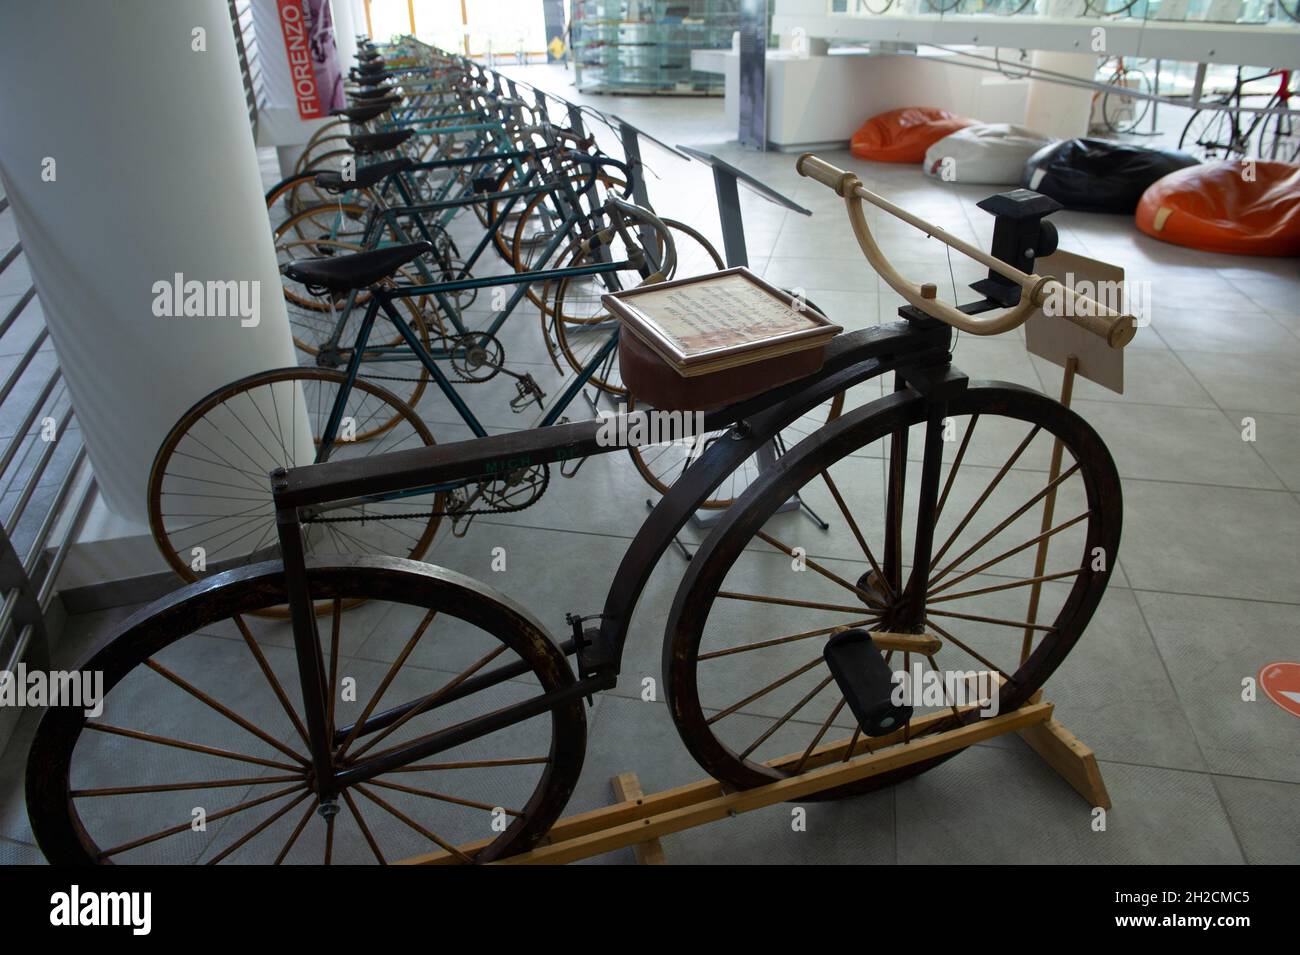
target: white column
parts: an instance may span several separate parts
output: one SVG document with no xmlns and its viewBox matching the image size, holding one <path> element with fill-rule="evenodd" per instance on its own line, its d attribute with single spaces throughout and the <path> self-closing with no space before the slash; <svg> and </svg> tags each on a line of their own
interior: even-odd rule
<svg viewBox="0 0 1300 955">
<path fill-rule="evenodd" d="M 1093 90 L 1042 80 L 1030 80 L 1026 99 L 1025 126 L 1053 138 L 1068 139 L 1088 135 Z M 1032 54 L 1032 65 L 1037 68 L 1090 81 L 1096 76 L 1097 53 L 1070 53 L 1038 50 Z M 1047 0 L 1044 12 L 1047 16 L 1068 18 L 1083 16 L 1084 0 Z M 1104 21 L 1097 21 L 1099 27 L 1104 31 Z"/>
<path fill-rule="evenodd" d="M 331 0 L 330 6 L 332 11 L 335 37 L 340 66 L 345 78 L 349 69 L 356 65 L 356 35 L 358 31 L 354 20 L 351 0 Z"/>
<path fill-rule="evenodd" d="M 160 3 L 155 0 L 62 0 L 7 5 L 0 38 L 0 177 L 13 206 L 18 230 L 103 497 L 115 512 L 133 523 L 145 521 L 147 476 L 159 443 L 184 411 L 203 395 L 250 372 L 296 364 L 226 4 L 220 0 Z M 179 273 L 186 281 L 242 283 L 250 309 L 226 305 L 221 316 L 156 317 L 157 283 L 174 283 Z M 196 29 L 205 31 L 206 52 L 194 50 Z"/>
<path fill-rule="evenodd" d="M 1034 79 L 1029 81 L 1025 113 L 1025 126 L 1050 137 L 1065 139 L 1087 136 L 1093 92 L 1090 88 L 1079 88 L 1045 80 Z M 1034 67 L 1091 81 L 1095 76 L 1097 59 L 1096 55 L 1045 51 L 1035 51 L 1032 55 L 1032 63 Z"/>
</svg>

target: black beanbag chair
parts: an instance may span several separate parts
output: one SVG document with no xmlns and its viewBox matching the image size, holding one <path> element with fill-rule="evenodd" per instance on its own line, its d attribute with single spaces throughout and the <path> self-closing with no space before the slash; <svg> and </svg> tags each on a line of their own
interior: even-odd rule
<svg viewBox="0 0 1300 955">
<path fill-rule="evenodd" d="M 1113 213 L 1133 213 L 1146 189 L 1156 181 L 1173 171 L 1197 164 L 1198 160 L 1183 152 L 1095 139 L 1079 138 L 1046 145 L 1026 161 L 1021 180 L 1022 186 L 1053 198 L 1069 209 Z"/>
</svg>

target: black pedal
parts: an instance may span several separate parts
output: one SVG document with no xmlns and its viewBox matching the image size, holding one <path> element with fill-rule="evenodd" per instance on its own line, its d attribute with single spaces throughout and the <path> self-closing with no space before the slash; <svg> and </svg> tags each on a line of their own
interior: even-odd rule
<svg viewBox="0 0 1300 955">
<path fill-rule="evenodd" d="M 501 176 L 499 173 L 495 175 L 490 174 L 472 178 L 472 188 L 475 193 L 483 194 L 494 192 L 500 180 Z"/>
<path fill-rule="evenodd" d="M 912 706 L 896 706 L 892 699 L 895 687 L 892 669 L 872 641 L 868 630 L 852 629 L 833 635 L 824 646 L 824 657 L 829 669 L 864 733 L 871 737 L 885 736 L 897 731 L 912 717 Z"/>
</svg>

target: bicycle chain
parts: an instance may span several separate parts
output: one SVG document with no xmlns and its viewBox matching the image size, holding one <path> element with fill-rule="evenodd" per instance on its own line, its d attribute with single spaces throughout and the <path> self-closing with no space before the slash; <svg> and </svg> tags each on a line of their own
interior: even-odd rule
<svg viewBox="0 0 1300 955">
<path fill-rule="evenodd" d="M 496 377 L 502 370 L 504 366 L 504 349 L 502 349 L 501 361 L 493 367 L 492 373 L 486 377 L 475 378 L 465 376 L 456 369 L 455 361 L 450 362 L 452 375 L 447 376 L 452 383 L 483 383 Z M 429 376 L 415 377 L 380 375 L 362 372 L 361 376 L 368 380 L 414 382 L 426 381 Z M 472 332 L 460 337 L 478 335 Z M 499 343 L 495 336 L 491 336 L 491 340 Z M 448 340 L 444 338 L 444 343 Z M 446 347 L 445 343 L 442 347 Z"/>
</svg>

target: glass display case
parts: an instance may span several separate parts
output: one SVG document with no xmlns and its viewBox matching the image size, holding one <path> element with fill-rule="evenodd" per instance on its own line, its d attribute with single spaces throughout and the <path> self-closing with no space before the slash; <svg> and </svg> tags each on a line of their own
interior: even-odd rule
<svg viewBox="0 0 1300 955">
<path fill-rule="evenodd" d="M 691 70 L 692 49 L 729 49 L 739 24 L 739 0 L 572 0 L 571 41 L 576 86 L 585 92 L 696 94 L 722 94 L 722 75 Z"/>
</svg>

